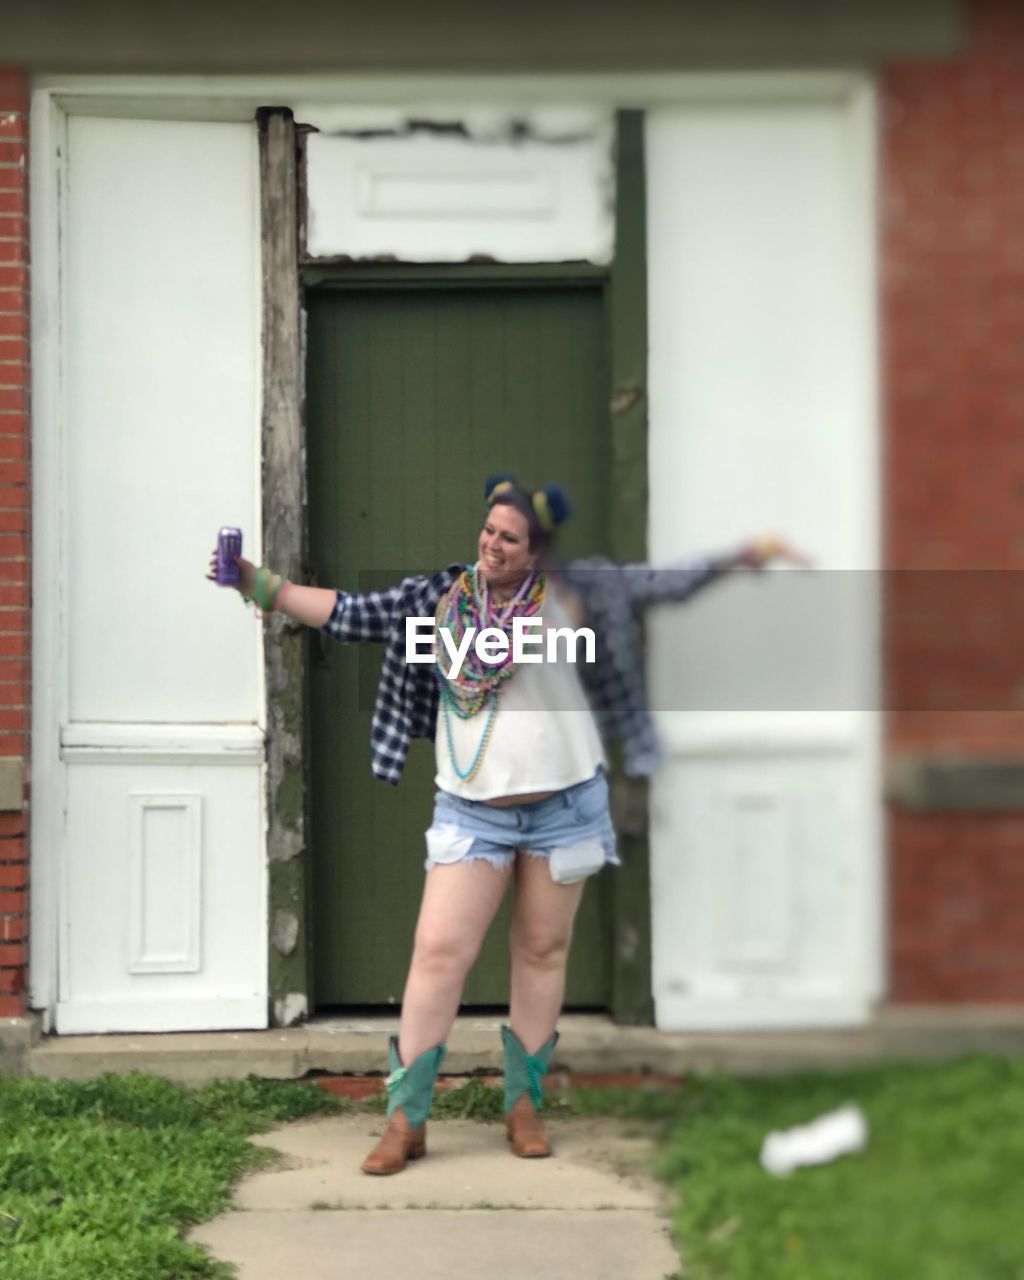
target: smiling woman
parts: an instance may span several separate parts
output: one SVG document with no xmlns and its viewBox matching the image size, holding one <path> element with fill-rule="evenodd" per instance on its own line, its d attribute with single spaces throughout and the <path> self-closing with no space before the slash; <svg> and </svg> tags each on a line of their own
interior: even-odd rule
<svg viewBox="0 0 1024 1280">
<path fill-rule="evenodd" d="M 277 610 L 340 641 L 375 640 L 386 644 L 372 727 L 374 773 L 397 783 L 413 736 L 435 741 L 436 791 L 432 821 L 426 833 L 426 878 L 401 1010 L 400 1033 L 390 1041 L 388 1128 L 362 1166 L 370 1174 L 394 1174 L 425 1152 L 425 1128 L 436 1078 L 467 977 L 510 882 L 516 887 L 510 930 L 510 1024 L 504 1027 L 506 1130 L 516 1156 L 548 1156 L 551 1149 L 538 1117 L 545 1075 L 556 1045 L 573 925 L 587 879 L 618 860 L 609 806 L 605 753 L 599 728 L 624 740 L 627 768 L 642 774 L 654 761 L 636 651 L 620 618 L 659 600 L 684 600 L 727 568 L 759 565 L 787 550 L 776 540 L 761 540 L 725 557 L 702 560 L 659 576 L 645 566 L 553 561 L 554 530 L 569 517 L 569 502 L 558 485 L 532 491 L 499 474 L 485 482 L 486 512 L 472 566 L 453 565 L 384 590 L 356 594 L 295 585 L 241 559 L 239 591 L 266 612 Z M 551 653 L 584 616 L 609 643 L 601 647 L 590 630 L 589 663 L 519 661 L 515 638 L 534 625 Z M 442 638 L 432 654 L 408 667 L 405 652 L 411 624 L 429 618 Z"/>
</svg>

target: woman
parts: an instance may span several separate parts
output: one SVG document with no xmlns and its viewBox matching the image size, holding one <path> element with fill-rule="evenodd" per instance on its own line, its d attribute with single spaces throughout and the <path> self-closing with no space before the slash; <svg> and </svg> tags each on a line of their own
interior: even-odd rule
<svg viewBox="0 0 1024 1280">
<path fill-rule="evenodd" d="M 427 841 L 426 880 L 402 1004 L 399 1037 L 390 1039 L 387 1130 L 361 1167 L 369 1174 L 392 1174 L 425 1153 L 425 1125 L 448 1033 L 458 1010 L 463 984 L 510 882 L 516 886 L 510 934 L 511 978 L 509 1024 L 503 1027 L 506 1132 L 516 1156 L 547 1157 L 551 1148 L 539 1119 L 543 1078 L 555 1048 L 573 923 L 587 877 L 616 859 L 601 734 L 622 739 L 626 772 L 649 774 L 657 756 L 644 696 L 635 613 L 661 600 L 682 600 L 729 568 L 760 567 L 776 556 L 798 559 L 776 539 L 762 539 L 729 556 L 663 571 L 596 560 L 571 562 L 555 572 L 548 565 L 554 530 L 568 515 L 568 503 L 557 485 L 531 492 L 504 475 L 485 484 L 486 513 L 473 566 L 451 565 L 428 577 L 412 577 L 385 591 L 356 594 L 296 585 L 240 559 L 240 592 L 267 613 L 273 609 L 342 641 L 377 640 L 386 644 L 372 727 L 372 769 L 379 778 L 398 782 L 412 736 L 435 739 L 437 795 Z M 510 653 L 490 663 L 469 648 L 463 665 L 453 662 L 442 633 L 458 648 L 468 628 L 496 628 L 510 639 L 516 618 L 536 618 L 534 635 L 587 623 L 598 638 L 593 662 L 512 663 Z M 407 663 L 405 618 L 433 615 L 437 623 L 434 665 Z"/>
</svg>

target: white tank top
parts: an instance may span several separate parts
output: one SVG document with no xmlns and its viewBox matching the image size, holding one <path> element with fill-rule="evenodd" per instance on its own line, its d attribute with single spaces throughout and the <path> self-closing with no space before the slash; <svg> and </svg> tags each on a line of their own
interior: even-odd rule
<svg viewBox="0 0 1024 1280">
<path fill-rule="evenodd" d="M 601 740 L 575 666 L 565 660 L 565 641 L 558 646 L 559 662 L 521 663 L 501 692 L 481 766 L 471 782 L 461 779 L 452 764 L 448 730 L 458 767 L 465 773 L 473 763 L 487 720 L 487 710 L 465 720 L 440 706 L 435 741 L 436 785 L 446 792 L 476 801 L 514 795 L 561 790 L 590 778 L 606 762 Z M 538 634 L 545 637 L 544 647 L 534 651 L 545 655 L 548 630 L 575 625 L 550 589 L 541 613 L 543 627 Z M 577 661 L 583 661 L 584 645 L 578 645 Z"/>
</svg>

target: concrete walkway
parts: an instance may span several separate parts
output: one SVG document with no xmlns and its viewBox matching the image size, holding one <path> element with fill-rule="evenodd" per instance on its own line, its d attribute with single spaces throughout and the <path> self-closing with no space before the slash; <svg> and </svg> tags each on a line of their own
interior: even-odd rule
<svg viewBox="0 0 1024 1280">
<path fill-rule="evenodd" d="M 444 1119 L 429 1121 L 427 1156 L 394 1177 L 367 1177 L 358 1166 L 385 1127 L 382 1115 L 357 1112 L 298 1122 L 252 1140 L 282 1153 L 277 1165 L 242 1180 L 235 1193 L 236 1209 L 191 1231 L 190 1239 L 238 1266 L 241 1280 L 280 1280 L 282 1276 L 314 1280 L 474 1280 L 489 1274 L 504 1280 L 563 1280 L 577 1274 L 591 1280 L 664 1280 L 679 1273 L 679 1261 L 670 1237 L 667 1192 L 647 1172 L 653 1145 L 643 1130 L 611 1119 L 546 1118 L 555 1153 L 549 1160 L 521 1160 L 509 1154 L 502 1123 Z"/>
</svg>

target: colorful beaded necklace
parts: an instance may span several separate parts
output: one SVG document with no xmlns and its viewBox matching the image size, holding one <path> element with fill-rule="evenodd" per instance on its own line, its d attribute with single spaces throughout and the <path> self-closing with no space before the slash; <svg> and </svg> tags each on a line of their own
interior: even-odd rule
<svg viewBox="0 0 1024 1280">
<path fill-rule="evenodd" d="M 501 690 L 515 672 L 512 656 L 512 627 L 515 617 L 529 617 L 538 615 L 546 596 L 546 579 L 544 573 L 529 573 L 511 600 L 497 604 L 491 601 L 484 575 L 478 562 L 462 573 L 450 591 L 446 607 L 435 628 L 435 675 L 438 681 L 450 761 L 457 776 L 464 781 L 472 781 L 481 766 L 492 729 Z M 441 636 L 442 629 L 447 631 L 453 643 L 458 647 L 468 627 L 484 628 L 496 627 L 504 631 L 509 640 L 508 653 L 496 664 L 483 663 L 471 645 L 457 677 L 450 676 L 451 660 Z M 452 710 L 461 719 L 471 718 L 486 707 L 488 714 L 475 755 L 468 769 L 462 770 L 456 761 L 450 718 Z"/>
</svg>

